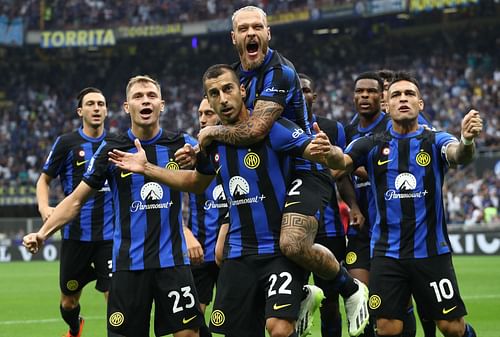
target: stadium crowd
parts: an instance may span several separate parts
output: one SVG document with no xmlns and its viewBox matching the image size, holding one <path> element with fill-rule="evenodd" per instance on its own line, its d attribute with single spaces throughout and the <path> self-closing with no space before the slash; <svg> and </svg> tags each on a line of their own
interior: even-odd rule
<svg viewBox="0 0 500 337">
<path fill-rule="evenodd" d="M 201 73 L 213 63 L 236 61 L 236 55 L 229 41 L 208 37 L 195 48 L 185 41 L 142 41 L 132 45 L 122 46 L 112 52 L 96 55 L 68 50 L 50 51 L 38 50 L 34 51 L 10 50 L 0 60 L 0 70 L 5 77 L 0 87 L 0 186 L 3 194 L 11 194 L 24 188 L 24 193 L 34 194 L 34 186 L 50 146 L 58 135 L 74 129 L 81 124 L 75 112 L 75 94 L 83 86 L 92 85 L 102 89 L 108 101 L 108 127 L 113 133 L 128 126 L 128 117 L 123 113 L 121 105 L 124 99 L 123 84 L 133 74 L 145 73 L 160 78 L 168 109 L 162 118 L 163 128 L 182 129 L 196 136 L 197 115 L 196 111 L 201 93 Z M 458 136 L 461 117 L 472 107 L 480 111 L 485 121 L 484 131 L 477 143 L 479 152 L 499 152 L 499 139 L 500 64 L 495 50 L 500 49 L 500 41 L 496 36 L 494 28 L 468 29 L 461 31 L 435 33 L 431 35 L 408 37 L 382 36 L 371 31 L 355 32 L 336 37 L 317 35 L 307 35 L 297 30 L 293 39 L 275 30 L 272 44 L 294 63 L 298 72 L 308 73 L 316 80 L 318 96 L 316 114 L 347 123 L 354 114 L 352 99 L 353 80 L 359 72 L 384 68 L 411 70 L 419 79 L 426 104 L 425 109 L 436 129 L 444 129 Z M 498 216 L 493 216 L 499 205 L 500 178 L 492 172 L 477 177 L 472 167 L 468 170 L 453 172 L 448 179 L 447 198 L 449 222 L 470 224 L 499 221 Z M 65 7 L 77 2 L 67 1 Z M 165 5 L 171 1 L 157 1 Z M 143 1 L 134 1 L 139 6 Z"/>
</svg>

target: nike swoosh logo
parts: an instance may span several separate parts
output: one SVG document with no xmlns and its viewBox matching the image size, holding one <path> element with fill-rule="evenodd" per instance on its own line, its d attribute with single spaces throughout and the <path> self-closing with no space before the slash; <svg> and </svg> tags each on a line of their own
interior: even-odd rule
<svg viewBox="0 0 500 337">
<path fill-rule="evenodd" d="M 186 324 L 193 320 L 198 316 L 196 315 L 193 316 L 193 317 L 186 319 L 187 318 L 183 318 L 183 324 Z"/>
<path fill-rule="evenodd" d="M 299 201 L 295 202 L 286 202 L 284 207 L 286 208 L 290 206 L 295 204 L 299 204 L 301 202 Z"/>
<path fill-rule="evenodd" d="M 279 305 L 275 303 L 273 306 L 274 311 L 275 310 L 279 310 L 283 308 L 288 307 L 292 305 L 291 303 Z"/>
<path fill-rule="evenodd" d="M 380 167 L 381 166 L 388 163 L 392 161 L 393 159 L 386 160 L 382 161 L 379 159 L 377 163 Z"/>
<path fill-rule="evenodd" d="M 215 172 L 217 173 L 215 174 L 219 174 L 220 169 L 221 171 L 221 166 L 219 166 L 216 170 Z"/>
<path fill-rule="evenodd" d="M 456 306 L 451 307 L 453 308 L 447 309 L 443 308 L 442 313 L 445 315 L 449 313 L 458 307 Z"/>
<path fill-rule="evenodd" d="M 85 161 L 77 161 L 76 164 L 78 166 L 80 166 L 86 163 L 88 160 L 83 160 Z"/>
<path fill-rule="evenodd" d="M 133 172 L 121 172 L 121 177 L 124 178 L 128 176 L 133 174 Z"/>
</svg>

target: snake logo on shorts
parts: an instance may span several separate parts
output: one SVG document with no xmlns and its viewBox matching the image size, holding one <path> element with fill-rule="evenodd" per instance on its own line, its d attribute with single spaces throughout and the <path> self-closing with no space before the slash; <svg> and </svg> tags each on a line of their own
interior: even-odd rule
<svg viewBox="0 0 500 337">
<path fill-rule="evenodd" d="M 216 326 L 220 326 L 224 324 L 225 320 L 225 316 L 223 312 L 220 310 L 214 310 L 211 315 L 211 321 L 212 325 Z"/>
<path fill-rule="evenodd" d="M 116 327 L 121 326 L 124 322 L 124 315 L 120 312 L 113 312 L 109 317 L 109 321 L 110 325 Z"/>
</svg>

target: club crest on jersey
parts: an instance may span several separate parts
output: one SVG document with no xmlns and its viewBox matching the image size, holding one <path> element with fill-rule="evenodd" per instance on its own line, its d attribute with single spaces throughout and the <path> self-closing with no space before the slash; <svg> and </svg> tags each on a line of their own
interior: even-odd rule
<svg viewBox="0 0 500 337">
<path fill-rule="evenodd" d="M 229 188 L 231 197 L 227 199 L 229 206 L 235 206 L 245 204 L 249 204 L 262 202 L 266 198 L 264 194 L 252 196 L 248 196 L 250 193 L 250 186 L 246 180 L 246 179 L 240 176 L 235 176 L 230 179 L 229 184 Z"/>
<path fill-rule="evenodd" d="M 170 208 L 174 202 L 170 201 L 165 203 L 161 203 L 155 202 L 162 200 L 164 194 L 163 189 L 159 183 L 153 182 L 149 182 L 141 187 L 140 195 L 142 199 L 145 203 L 141 201 L 133 201 L 130 208 L 132 213 L 141 210 L 157 209 L 166 208 Z"/>
<path fill-rule="evenodd" d="M 386 191 L 385 196 L 385 200 L 399 199 L 416 198 L 420 198 L 424 197 L 428 194 L 428 190 L 420 191 L 414 191 L 417 187 L 417 182 L 416 177 L 412 174 L 408 172 L 404 172 L 399 174 L 394 181 L 395 189 L 390 189 Z"/>
<path fill-rule="evenodd" d="M 205 202 L 204 209 L 207 210 L 214 208 L 223 208 L 227 207 L 227 204 L 225 194 L 223 188 L 221 184 L 215 186 L 212 192 L 212 199 Z"/>
<path fill-rule="evenodd" d="M 171 159 L 166 165 L 165 168 L 171 170 L 179 170 L 180 168 L 180 167 L 176 162 Z"/>
<path fill-rule="evenodd" d="M 422 150 L 422 151 L 417 154 L 415 159 L 416 159 L 417 164 L 420 166 L 425 167 L 429 165 L 431 161 L 431 156 L 426 152 Z"/>
<path fill-rule="evenodd" d="M 254 152 L 250 152 L 246 154 L 243 160 L 246 167 L 250 169 L 256 169 L 260 164 L 260 157 Z"/>
<path fill-rule="evenodd" d="M 124 317 L 123 313 L 119 312 L 113 312 L 109 317 L 109 321 L 110 325 L 116 327 L 121 326 L 124 322 Z"/>
</svg>

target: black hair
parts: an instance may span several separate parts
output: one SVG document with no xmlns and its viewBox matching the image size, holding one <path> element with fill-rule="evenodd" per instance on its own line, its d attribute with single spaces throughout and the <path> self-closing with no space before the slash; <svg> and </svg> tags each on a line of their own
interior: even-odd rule
<svg viewBox="0 0 500 337">
<path fill-rule="evenodd" d="M 83 99 L 87 94 L 92 93 L 98 93 L 102 95 L 103 95 L 102 91 L 94 87 L 86 87 L 79 92 L 77 96 L 78 103 L 77 108 L 81 108 L 82 107 Z"/>
<path fill-rule="evenodd" d="M 384 87 L 384 83 L 382 78 L 375 72 L 364 72 L 360 74 L 359 74 L 354 81 L 354 85 L 356 85 L 357 82 L 362 79 L 372 79 L 377 81 L 378 83 L 379 88 L 380 92 L 383 92 Z"/>
<path fill-rule="evenodd" d="M 299 79 L 304 79 L 309 81 L 312 87 L 313 85 L 314 87 L 314 82 L 311 77 L 310 77 L 304 73 L 298 73 Z"/>
<path fill-rule="evenodd" d="M 207 79 L 211 79 L 216 78 L 220 76 L 224 73 L 226 72 L 230 72 L 233 76 L 237 83 L 239 84 L 239 80 L 234 70 L 230 65 L 226 64 L 217 64 L 210 66 L 205 72 L 202 78 L 203 86 L 204 89 L 205 87 L 205 83 Z"/>
<path fill-rule="evenodd" d="M 385 81 L 389 82 L 389 83 L 393 81 L 395 75 L 395 71 L 388 69 L 381 69 L 376 71 L 377 75 L 378 75 Z"/>
<path fill-rule="evenodd" d="M 393 84 L 400 81 L 407 81 L 413 83 L 417 88 L 420 92 L 420 88 L 419 83 L 415 77 L 409 72 L 405 71 L 399 71 L 394 73 L 394 77 L 393 78 L 389 85 L 389 87 Z"/>
</svg>

